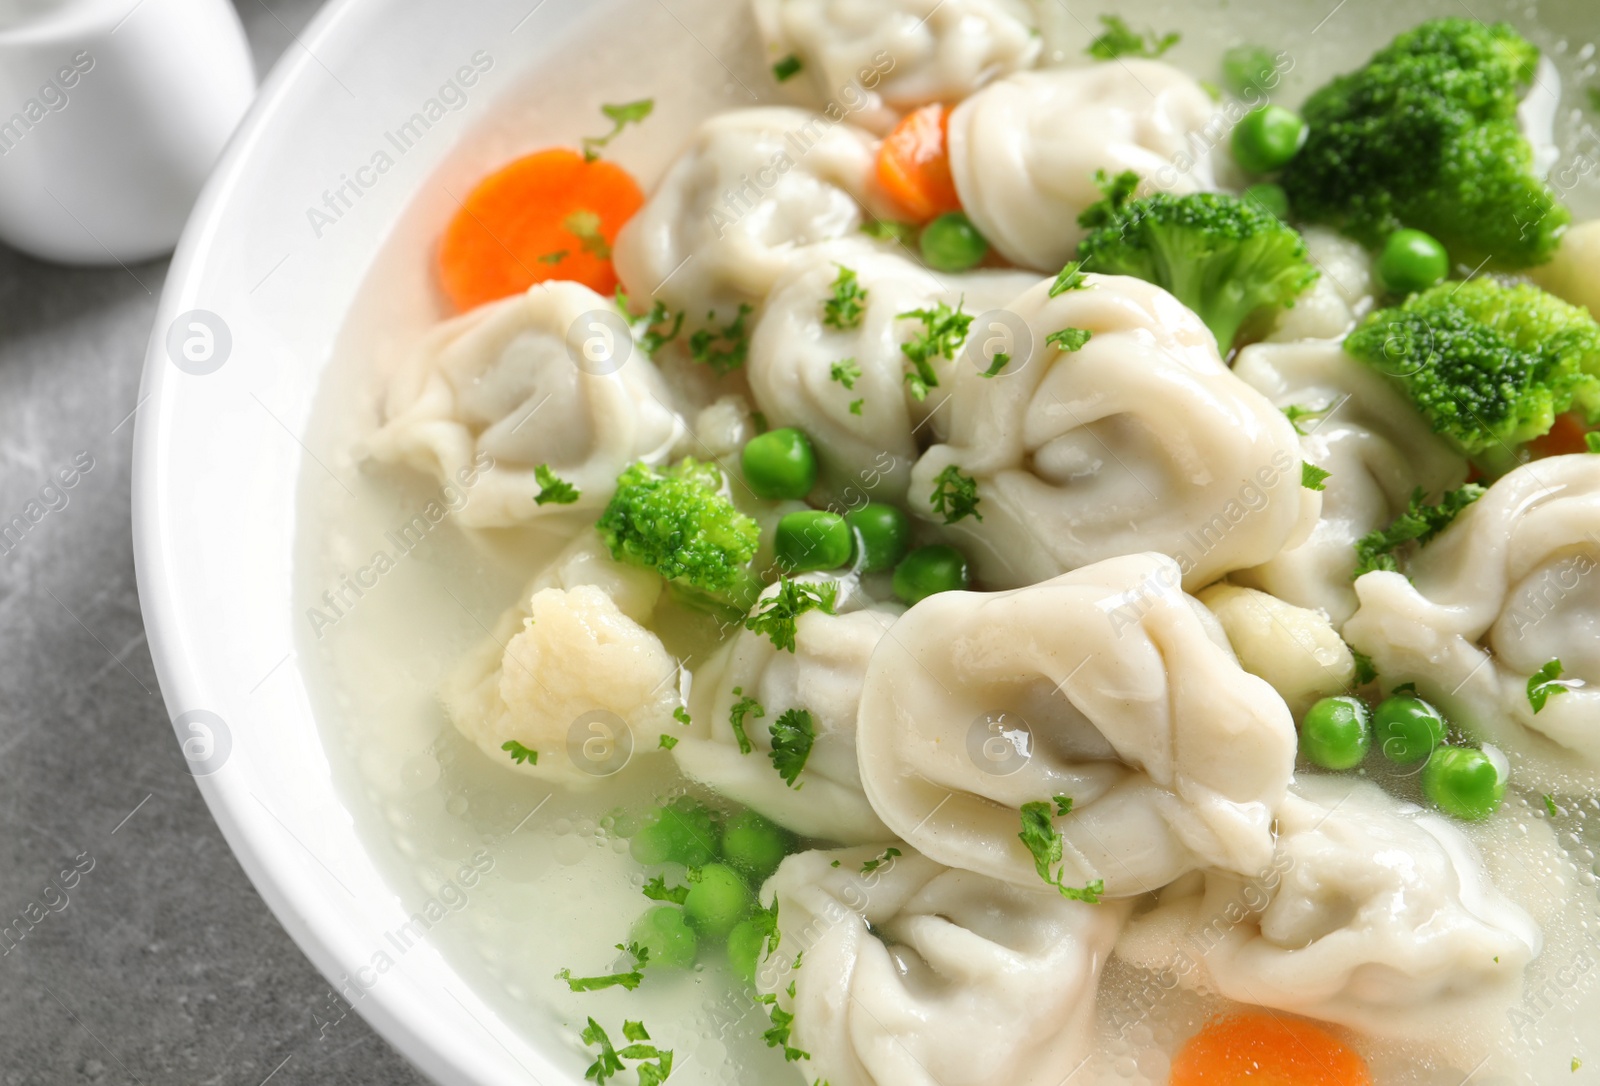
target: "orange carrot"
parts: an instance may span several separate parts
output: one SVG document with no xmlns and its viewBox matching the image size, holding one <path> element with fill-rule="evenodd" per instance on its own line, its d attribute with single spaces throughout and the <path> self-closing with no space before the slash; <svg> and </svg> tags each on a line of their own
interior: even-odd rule
<svg viewBox="0 0 1600 1086">
<path fill-rule="evenodd" d="M 643 205 L 644 195 L 628 172 L 606 160 L 587 161 L 576 151 L 558 148 L 537 152 L 515 160 L 484 179 L 469 194 L 443 234 L 438 257 L 440 283 L 457 309 L 462 311 L 521 292 L 537 282 L 553 279 L 578 281 L 603 294 L 611 294 L 618 282 L 611 260 L 611 246 L 623 224 Z"/>
<path fill-rule="evenodd" d="M 1540 458 L 1558 455 L 1589 452 L 1585 436 L 1588 429 L 1579 414 L 1570 412 L 1556 417 L 1550 432 L 1528 443 L 1527 447 L 1533 456 Z"/>
<path fill-rule="evenodd" d="M 948 154 L 948 110 L 938 103 L 918 108 L 903 118 L 881 145 L 877 162 L 877 175 L 880 185 L 899 205 L 907 218 L 916 223 L 926 222 L 944 213 L 961 209 L 961 204 L 952 178 Z"/>
<path fill-rule="evenodd" d="M 1215 1018 L 1182 1047 L 1172 1064 L 1169 1086 L 1372 1086 L 1371 1074 L 1360 1056 L 1326 1030 L 1305 1021 L 1269 1013 L 1252 1012 Z"/>
</svg>

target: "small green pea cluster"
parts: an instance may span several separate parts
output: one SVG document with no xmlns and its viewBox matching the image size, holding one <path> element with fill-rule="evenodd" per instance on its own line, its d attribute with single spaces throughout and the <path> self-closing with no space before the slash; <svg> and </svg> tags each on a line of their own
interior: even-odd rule
<svg viewBox="0 0 1600 1086">
<path fill-rule="evenodd" d="M 753 983 L 762 943 L 770 929 L 770 920 L 758 914 L 757 890 L 798 845 L 795 835 L 748 809 L 726 816 L 687 797 L 680 797 L 651 811 L 629 840 L 632 859 L 648 867 L 679 864 L 688 870 L 686 892 L 681 894 L 681 904 L 665 903 L 645 911 L 635 924 L 628 938 L 648 950 L 648 967 L 685 968 L 692 966 L 704 946 L 722 945 L 734 970 L 748 982 Z"/>
<path fill-rule="evenodd" d="M 1231 139 L 1231 148 L 1234 159 L 1248 173 L 1262 176 L 1276 173 L 1294 159 L 1307 140 L 1309 132 L 1306 122 L 1295 112 L 1277 105 L 1264 105 L 1246 114 L 1234 128 Z M 1283 187 L 1273 182 L 1259 182 L 1244 189 L 1243 198 L 1259 205 L 1282 221 L 1289 216 L 1289 200 Z"/>
<path fill-rule="evenodd" d="M 909 605 L 938 592 L 965 589 L 970 583 L 967 561 L 958 549 L 946 545 L 912 546 L 912 524 L 906 512 L 893 504 L 871 501 L 845 514 L 812 509 L 789 512 L 778 521 L 773 541 L 775 561 L 784 574 L 834 570 L 854 565 L 863 572 L 893 571 L 892 586 L 896 596 Z M 804 432 L 792 427 L 769 431 L 747 441 L 741 457 L 745 481 L 756 496 L 770 500 L 804 500 L 816 486 L 820 467 L 812 443 Z"/>
<path fill-rule="evenodd" d="M 1425 759 L 1421 779 L 1424 794 L 1437 807 L 1456 818 L 1471 821 L 1486 819 L 1499 807 L 1507 786 L 1498 765 L 1481 749 L 1446 744 L 1449 723 L 1435 706 L 1402 688 L 1380 702 L 1374 711 L 1361 696 L 1348 695 L 1324 698 L 1313 704 L 1300 724 L 1300 752 L 1313 764 L 1332 770 L 1351 770 L 1363 763 L 1375 745 L 1387 760 L 1399 765 L 1413 765 Z"/>
</svg>

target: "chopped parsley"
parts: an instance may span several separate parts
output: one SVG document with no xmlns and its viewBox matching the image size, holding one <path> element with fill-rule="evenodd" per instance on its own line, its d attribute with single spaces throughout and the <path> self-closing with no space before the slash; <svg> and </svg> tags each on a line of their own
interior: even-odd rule
<svg viewBox="0 0 1600 1086">
<path fill-rule="evenodd" d="M 541 489 L 534 499 L 537 506 L 542 506 L 550 503 L 559 504 L 571 504 L 577 502 L 581 495 L 576 487 L 556 476 L 548 464 L 540 464 L 535 469 L 535 479 Z"/>
<path fill-rule="evenodd" d="M 598 213 L 587 209 L 578 209 L 567 215 L 562 221 L 562 227 L 580 242 L 582 250 L 601 260 L 610 260 L 612 255 L 611 245 L 603 235 L 601 218 Z"/>
<path fill-rule="evenodd" d="M 1104 890 L 1103 880 L 1096 879 L 1080 889 L 1062 884 L 1064 865 L 1051 874 L 1050 865 L 1061 863 L 1064 851 L 1063 836 L 1054 828 L 1050 801 L 1036 801 L 1022 804 L 1020 811 L 1022 828 L 1018 837 L 1031 854 L 1040 878 L 1049 885 L 1054 886 L 1063 897 L 1091 904 L 1098 903 Z M 1070 813 L 1071 800 L 1066 796 L 1053 797 L 1058 814 Z"/>
<path fill-rule="evenodd" d="M 782 1048 L 785 1060 L 790 1062 L 802 1059 L 811 1059 L 810 1054 L 789 1044 L 794 1016 L 776 1005 L 775 996 L 769 995 L 763 999 L 769 1004 L 769 1013 L 772 1026 L 761 1035 L 769 1048 Z M 793 993 L 791 984 L 791 999 Z"/>
<path fill-rule="evenodd" d="M 1355 666 L 1355 677 L 1357 685 L 1364 685 L 1376 679 L 1377 673 L 1370 656 L 1350 649 Z"/>
<path fill-rule="evenodd" d="M 938 385 L 937 375 L 933 367 L 933 359 L 940 357 L 952 360 L 965 341 L 973 316 L 962 312 L 962 300 L 953 310 L 943 302 L 938 302 L 933 309 L 919 309 L 897 314 L 897 319 L 918 319 L 924 327 L 920 333 L 901 345 L 901 350 L 914 368 L 905 375 L 914 399 L 920 402 L 925 400 L 929 389 Z"/>
<path fill-rule="evenodd" d="M 551 265 L 559 264 L 569 254 L 569 250 L 563 249 L 540 255 L 534 259 L 538 262 Z"/>
<path fill-rule="evenodd" d="M 765 717 L 764 707 L 753 697 L 743 695 L 742 687 L 734 687 L 732 693 L 741 699 L 732 706 L 730 713 L 730 726 L 734 734 L 741 753 L 750 754 L 754 748 L 745 729 L 745 721 L 747 717 Z"/>
<path fill-rule="evenodd" d="M 1088 330 L 1075 328 L 1065 328 L 1047 335 L 1045 341 L 1047 345 L 1055 346 L 1064 352 L 1075 352 L 1081 349 L 1092 337 L 1092 333 Z"/>
<path fill-rule="evenodd" d="M 788 709 L 768 725 L 771 741 L 770 760 L 778 774 L 790 788 L 800 788 L 796 782 L 808 759 L 815 740 L 815 726 L 809 711 L 802 709 Z"/>
<path fill-rule="evenodd" d="M 637 989 L 643 978 L 643 969 L 649 958 L 648 948 L 633 942 L 615 945 L 617 949 L 629 955 L 635 961 L 631 970 L 587 978 L 574 978 L 569 970 L 564 968 L 557 973 L 557 979 L 565 981 L 572 992 L 591 992 L 619 986 L 630 991 Z"/>
<path fill-rule="evenodd" d="M 780 83 L 785 82 L 803 70 L 803 61 L 795 54 L 791 53 L 773 64 L 772 69 L 775 80 Z"/>
<path fill-rule="evenodd" d="M 1590 109 L 1596 113 L 1600 113 L 1600 84 L 1586 88 L 1586 94 Z M 1573 1069 L 1576 1070 L 1576 1061 Z"/>
<path fill-rule="evenodd" d="M 1600 453 L 1600 431 L 1589 431 L 1584 434 L 1585 445 L 1588 452 L 1593 453 Z"/>
<path fill-rule="evenodd" d="M 585 159 L 592 162 L 599 157 L 599 151 L 605 147 L 629 125 L 641 123 L 651 115 L 655 104 L 653 99 L 645 99 L 632 102 L 619 104 L 602 104 L 601 111 L 613 124 L 612 129 L 602 137 L 587 137 L 582 140 Z"/>
<path fill-rule="evenodd" d="M 538 752 L 515 740 L 508 740 L 499 749 L 508 752 L 513 762 L 520 765 L 524 764 L 537 765 Z"/>
<path fill-rule="evenodd" d="M 1065 292 L 1072 290 L 1084 289 L 1087 285 L 1086 276 L 1079 261 L 1069 261 L 1062 269 L 1052 284 L 1049 290 L 1049 297 L 1054 298 Z"/>
<path fill-rule="evenodd" d="M 679 741 L 677 737 L 662 733 L 659 737 L 659 742 L 658 749 L 664 749 L 671 750 L 677 745 Z"/>
<path fill-rule="evenodd" d="M 1089 230 L 1108 225 L 1118 219 L 1125 204 L 1133 198 L 1142 180 L 1134 170 L 1124 170 L 1113 176 L 1108 176 L 1104 170 L 1096 170 L 1094 181 L 1104 197 L 1078 215 L 1077 224 Z M 1073 262 L 1067 268 L 1081 268 L 1081 263 Z M 1066 274 L 1065 267 L 1062 274 Z"/>
<path fill-rule="evenodd" d="M 749 332 L 745 324 L 752 310 L 750 304 L 741 304 L 736 317 L 732 322 L 718 329 L 709 326 L 699 329 L 692 334 L 689 341 L 690 351 L 693 361 L 707 365 L 717 374 L 724 375 L 743 366 L 749 350 Z M 708 323 L 716 319 L 715 311 L 707 314 Z"/>
<path fill-rule="evenodd" d="M 848 407 L 849 413 L 859 416 L 862 414 L 862 408 L 864 404 L 864 399 L 860 398 L 851 401 Z"/>
<path fill-rule="evenodd" d="M 840 384 L 847 390 L 853 390 L 856 380 L 862 376 L 862 370 L 853 358 L 846 358 L 831 365 L 830 372 L 830 379 Z"/>
<path fill-rule="evenodd" d="M 953 464 L 943 469 L 935 479 L 935 488 L 929 498 L 933 511 L 942 516 L 945 524 L 952 524 L 971 516 L 981 523 L 984 517 L 976 510 L 980 500 L 976 479 L 962 474 L 957 466 Z"/>
<path fill-rule="evenodd" d="M 1558 816 L 1559 812 L 1558 808 L 1552 795 L 1547 793 L 1542 796 L 1543 803 L 1550 817 L 1554 818 Z"/>
<path fill-rule="evenodd" d="M 910 223 L 886 220 L 875 220 L 862 224 L 860 232 L 877 240 L 892 241 L 904 245 L 909 245 L 916 235 L 918 227 Z"/>
<path fill-rule="evenodd" d="M 650 900 L 668 902 L 673 904 L 682 905 L 688 896 L 689 886 L 667 887 L 664 875 L 656 875 L 645 883 L 642 889 L 643 895 Z"/>
<path fill-rule="evenodd" d="M 861 869 L 861 874 L 871 874 L 886 866 L 891 865 L 893 860 L 901 856 L 901 851 L 894 847 L 888 847 L 877 857 L 864 863 Z"/>
<path fill-rule="evenodd" d="M 624 1020 L 622 1028 L 623 1037 L 630 1043 L 620 1050 L 615 1049 L 604 1029 L 590 1016 L 580 1036 L 585 1045 L 599 1049 L 596 1059 L 585 1073 L 585 1079 L 601 1085 L 625 1070 L 624 1060 L 636 1061 L 634 1069 L 638 1076 L 639 1086 L 660 1086 L 670 1075 L 673 1063 L 673 1052 L 648 1043 L 651 1039 L 642 1022 Z"/>
<path fill-rule="evenodd" d="M 979 375 L 989 379 L 997 376 L 1010 361 L 1010 355 L 1005 352 L 996 352 L 991 361 L 990 366 Z"/>
<path fill-rule="evenodd" d="M 1353 579 L 1373 570 L 1399 571 L 1399 564 L 1393 553 L 1404 544 L 1414 541 L 1420 546 L 1426 544 L 1447 527 L 1465 509 L 1485 493 L 1483 485 L 1469 484 L 1445 493 L 1436 505 L 1424 504 L 1424 491 L 1420 487 L 1414 492 L 1407 509 L 1386 528 L 1377 530 L 1361 538 L 1355 545 L 1357 561 Z"/>
<path fill-rule="evenodd" d="M 1133 31 L 1123 19 L 1115 15 L 1101 15 L 1100 20 L 1105 29 L 1090 45 L 1087 50 L 1088 55 L 1099 60 L 1111 60 L 1126 56 L 1149 58 L 1158 58 L 1180 42 L 1182 36 L 1174 31 L 1159 36 L 1153 31 L 1148 31 L 1143 34 Z"/>
<path fill-rule="evenodd" d="M 754 632 L 768 636 L 778 649 L 791 652 L 795 650 L 796 622 L 800 615 L 812 610 L 819 610 L 834 615 L 837 598 L 837 583 L 810 584 L 780 577 L 778 591 L 772 595 L 764 597 L 758 602 L 755 612 L 744 620 L 745 627 Z"/>
<path fill-rule="evenodd" d="M 1559 659 L 1552 659 L 1538 669 L 1527 681 L 1527 697 L 1535 715 L 1542 711 L 1550 697 L 1566 692 L 1578 683 L 1573 680 L 1561 680 L 1562 665 Z"/>
<path fill-rule="evenodd" d="M 823 325 L 841 330 L 851 329 L 860 325 L 868 292 L 859 286 L 857 272 L 841 264 L 836 264 L 839 273 L 832 286 L 832 296 L 823 302 Z"/>
<path fill-rule="evenodd" d="M 680 705 L 675 707 L 672 713 L 672 717 L 681 724 L 685 726 L 691 725 L 692 719 L 685 706 Z"/>
<path fill-rule="evenodd" d="M 1302 487 L 1315 491 L 1322 491 L 1326 490 L 1325 483 L 1332 473 L 1309 462 L 1302 461 Z"/>
<path fill-rule="evenodd" d="M 1305 437 L 1311 432 L 1303 428 L 1301 424 L 1301 420 L 1320 420 L 1330 412 L 1335 405 L 1331 404 L 1318 410 L 1297 405 L 1291 405 L 1282 409 L 1283 413 L 1291 423 L 1297 434 Z"/>
<path fill-rule="evenodd" d="M 633 315 L 628 297 L 624 290 L 619 286 L 616 291 L 615 300 L 619 311 L 635 332 L 639 344 L 646 353 L 652 356 L 663 346 L 677 337 L 685 318 L 685 313 L 681 310 L 672 315 L 663 301 L 657 300 L 648 312 L 641 316 Z M 665 331 L 655 330 L 667 324 L 669 316 L 673 318 L 670 328 Z"/>
</svg>

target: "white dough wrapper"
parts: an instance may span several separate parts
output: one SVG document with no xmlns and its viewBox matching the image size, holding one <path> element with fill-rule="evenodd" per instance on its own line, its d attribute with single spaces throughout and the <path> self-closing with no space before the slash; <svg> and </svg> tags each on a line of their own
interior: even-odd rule
<svg viewBox="0 0 1600 1086">
<path fill-rule="evenodd" d="M 925 598 L 905 614 L 880 644 L 868 668 L 857 729 L 861 774 L 868 798 L 889 829 L 935 860 L 1032 889 L 1042 884 L 1032 856 L 1019 839 L 1022 804 L 1069 796 L 1073 809 L 1053 820 L 1065 846 L 1061 880 L 1077 887 L 1102 879 L 1109 897 L 1151 892 L 1199 866 L 1254 873 L 1272 857 L 1271 822 L 1292 774 L 1297 736 L 1288 708 L 1267 683 L 1240 668 L 1215 617 L 1179 588 L 1179 567 L 1165 555 L 1143 554 L 1112 559 L 1027 588 L 992 594 L 951 591 Z"/>
<path fill-rule="evenodd" d="M 655 298 L 688 313 L 688 327 L 733 321 L 740 305 L 759 305 L 801 246 L 856 234 L 863 220 L 862 203 L 872 205 L 876 148 L 872 137 L 861 129 L 803 109 L 762 107 L 724 112 L 703 121 L 641 210 L 621 229 L 613 246 L 615 270 L 631 298 L 642 305 Z"/>
<path fill-rule="evenodd" d="M 1355 611 L 1357 603 L 1352 577 L 1356 564 L 1355 543 L 1366 534 L 1386 527 L 1406 509 L 1417 487 L 1433 498 L 1467 480 L 1468 462 L 1433 431 L 1388 378 L 1347 354 L 1338 342 L 1259 344 L 1245 348 L 1235 360 L 1234 373 L 1282 409 L 1297 407 L 1314 413 L 1298 420 L 1303 459 L 1329 472 L 1322 495 L 1321 515 L 1309 538 L 1256 567 L 1233 574 L 1233 581 L 1267 592 L 1297 606 L 1325 611 L 1338 629 Z"/>
<path fill-rule="evenodd" d="M 948 414 L 944 389 L 962 355 L 934 362 L 942 383 L 919 402 L 911 394 L 905 379 L 909 364 L 901 346 L 923 330 L 922 322 L 901 315 L 943 303 L 974 316 L 1004 306 L 1039 280 L 1027 272 L 982 271 L 956 275 L 936 273 L 917 262 L 868 243 L 843 241 L 802 250 L 774 289 L 752 334 L 747 366 L 753 397 L 772 425 L 800 427 L 811 439 L 823 468 L 823 484 L 834 496 L 898 502 L 904 499 L 912 464 L 941 428 L 935 413 Z M 858 322 L 846 328 L 829 324 L 824 306 L 843 267 L 856 273 L 856 287 L 866 293 Z M 834 376 L 835 364 L 852 363 L 860 372 L 848 387 Z"/>
<path fill-rule="evenodd" d="M 596 533 L 587 530 L 534 579 L 517 606 L 507 609 L 488 636 L 446 677 L 439 696 L 455 727 L 500 766 L 549 782 L 578 787 L 593 784 L 639 756 L 656 750 L 659 735 L 679 726 L 670 714 L 681 704 L 677 661 L 645 626 L 662 592 L 663 580 L 652 572 L 612 561 Z M 511 739 L 538 753 L 537 762 L 516 763 L 501 747 Z"/>
<path fill-rule="evenodd" d="M 1212 150 L 1226 134 L 1226 119 L 1193 77 L 1157 60 L 1125 58 L 1086 67 L 1017 73 L 982 89 L 956 107 L 949 120 L 950 167 L 963 208 L 989 242 L 1015 264 L 1054 274 L 1071 258 L 1086 231 L 1076 221 L 1084 210 L 1104 197 L 1094 177 L 1101 169 L 1110 177 L 1130 169 L 1142 177 L 1141 195 L 1157 190 L 1182 194 L 1216 188 Z"/>
<path fill-rule="evenodd" d="M 1310 339 L 1342 339 L 1374 306 L 1377 289 L 1371 256 L 1361 244 L 1327 227 L 1307 226 L 1301 230 L 1308 254 L 1319 273 L 1315 282 L 1294 300 L 1294 304 L 1280 311 L 1273 331 L 1266 337 L 1268 342 L 1284 343 Z"/>
<path fill-rule="evenodd" d="M 1600 498 L 1600 456 L 1577 454 L 1536 460 L 1505 475 L 1412 560 L 1407 575 L 1382 571 L 1366 574 L 1354 585 L 1361 607 L 1345 625 L 1344 636 L 1354 648 L 1370 656 L 1385 687 L 1411 681 L 1457 725 L 1503 751 L 1510 760 L 1512 781 L 1531 791 L 1580 796 L 1600 789 Z M 1554 691 L 1537 714 L 1526 691 L 1530 675 L 1557 658 L 1571 688 Z"/>
<path fill-rule="evenodd" d="M 841 615 L 809 610 L 797 619 L 794 652 L 779 650 L 766 635 L 742 628 L 694 673 L 690 703 L 691 725 L 667 730 L 680 740 L 671 750 L 682 772 L 803 836 L 849 844 L 881 840 L 891 835 L 867 801 L 861 787 L 856 748 L 857 715 L 863 678 L 873 650 L 899 613 L 898 608 L 873 606 L 850 611 L 853 600 L 840 604 Z M 771 760 L 771 724 L 791 708 L 809 712 L 816 733 L 811 750 L 794 788 L 784 782 Z M 755 698 L 763 715 L 752 712 L 741 721 L 752 751 L 742 754 L 730 716 L 743 697 Z"/>
<path fill-rule="evenodd" d="M 859 113 L 860 124 L 886 132 L 901 113 L 928 103 L 959 101 L 995 78 L 1032 67 L 1042 50 L 1033 6 L 1026 0 L 754 0 L 754 11 L 772 62 L 794 55 L 803 66 L 790 85 L 805 88 L 810 104 L 822 110 L 831 106 Z"/>
<path fill-rule="evenodd" d="M 930 447 L 912 471 L 910 509 L 938 523 L 931 501 L 942 473 L 951 466 L 977 482 L 978 514 L 939 529 L 970 556 L 980 581 L 989 587 L 1021 587 L 1112 556 L 1157 549 L 1179 560 L 1187 589 L 1195 591 L 1231 571 L 1258 565 L 1304 539 L 1316 522 L 1322 496 L 1302 486 L 1299 436 L 1281 411 L 1223 364 L 1207 326 L 1166 291 L 1132 277 L 1088 275 L 1085 287 L 1049 297 L 1049 281 L 1035 286 L 1009 306 L 1032 350 L 991 379 L 971 365 L 955 369 L 947 444 Z M 1088 331 L 1093 337 L 1075 353 L 1046 342 L 1048 335 L 1068 327 Z"/>
<path fill-rule="evenodd" d="M 471 528 L 510 527 L 558 512 L 599 510 L 608 502 L 620 472 L 637 460 L 659 464 L 688 431 L 651 359 L 631 342 L 619 346 L 611 329 L 595 314 L 616 314 L 614 302 L 574 282 L 554 281 L 534 285 L 528 292 L 488 304 L 437 326 L 391 379 L 385 395 L 382 427 L 366 439 L 365 452 L 378 461 L 409 465 L 453 486 L 475 467 L 493 463 L 466 490 L 466 501 L 457 515 L 460 524 Z M 577 503 L 537 505 L 536 467 L 546 465 L 581 492 Z M 607 337 L 613 362 L 590 362 L 584 344 L 595 335 Z"/>
<path fill-rule="evenodd" d="M 886 845 L 802 853 L 787 858 L 763 889 L 763 899 L 777 902 L 780 943 L 758 973 L 758 987 L 793 1017 L 789 1044 L 811 1055 L 796 1066 L 807 1083 L 820 1079 L 834 1086 L 1059 1086 L 1088 1056 L 1099 975 L 1128 911 L 1121 903 L 1086 904 L 1063 899 L 1051 889 L 1021 889 L 969 871 L 951 870 L 898 843 L 902 855 L 885 859 Z M 867 873 L 861 869 L 876 859 L 882 865 Z"/>
<path fill-rule="evenodd" d="M 1278 814 L 1279 848 L 1271 863 L 1247 879 L 1226 872 L 1197 875 L 1164 891 L 1155 910 L 1133 920 L 1116 948 L 1120 957 L 1152 969 L 1173 969 L 1189 986 L 1202 985 L 1231 999 L 1341 1024 L 1376 1035 L 1424 1042 L 1476 1014 L 1494 1028 L 1521 993 L 1525 968 L 1542 950 L 1543 934 L 1530 916 L 1495 887 L 1476 848 L 1448 818 L 1393 798 L 1376 785 L 1350 777 L 1312 777 L 1297 780 Z"/>
</svg>

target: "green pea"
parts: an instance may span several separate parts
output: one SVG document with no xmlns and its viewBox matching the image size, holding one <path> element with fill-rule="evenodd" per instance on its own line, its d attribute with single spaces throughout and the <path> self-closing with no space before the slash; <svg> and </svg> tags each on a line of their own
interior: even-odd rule
<svg viewBox="0 0 1600 1086">
<path fill-rule="evenodd" d="M 764 943 L 767 937 L 767 931 L 763 922 L 755 918 L 747 918 L 736 924 L 729 934 L 727 940 L 727 951 L 730 963 L 735 973 L 748 984 L 755 984 L 757 971 L 764 955 Z"/>
<path fill-rule="evenodd" d="M 1353 768 L 1363 761 L 1372 746 L 1372 736 L 1367 706 L 1358 698 L 1346 696 L 1324 698 L 1315 703 L 1307 713 L 1300 727 L 1300 751 L 1314 764 L 1328 769 L 1345 770 Z"/>
<path fill-rule="evenodd" d="M 1248 112 L 1235 127 L 1232 137 L 1232 149 L 1235 160 L 1249 173 L 1267 174 L 1283 167 L 1294 158 L 1305 142 L 1308 134 L 1308 125 L 1298 114 L 1281 106 L 1269 105 Z"/>
<path fill-rule="evenodd" d="M 1255 204 L 1281 220 L 1287 220 L 1289 212 L 1289 203 L 1286 191 L 1281 186 L 1274 183 L 1266 182 L 1249 186 L 1243 191 L 1242 198 Z"/>
<path fill-rule="evenodd" d="M 927 224 L 921 232 L 919 244 L 924 260 L 933 269 L 946 272 L 958 272 L 968 270 L 979 264 L 987 255 L 988 243 L 964 213 L 956 211 L 941 215 Z"/>
<path fill-rule="evenodd" d="M 921 547 L 911 551 L 896 567 L 893 575 L 892 586 L 895 595 L 910 606 L 925 598 L 936 593 L 968 588 L 969 580 L 967 561 L 962 553 L 954 547 L 940 544 Z"/>
<path fill-rule="evenodd" d="M 845 521 L 856 534 L 864 558 L 863 569 L 872 572 L 894 568 L 905 556 L 910 546 L 911 526 L 909 516 L 897 506 L 880 502 L 872 502 L 845 515 Z"/>
<path fill-rule="evenodd" d="M 1444 739 L 1446 728 L 1445 720 L 1439 710 L 1427 702 L 1413 696 L 1398 695 L 1387 698 L 1379 704 L 1374 714 L 1375 737 L 1384 756 L 1396 764 L 1411 764 L 1429 756 Z"/>
<path fill-rule="evenodd" d="M 809 438 L 797 428 L 782 428 L 759 435 L 746 443 L 742 455 L 742 465 L 747 484 L 758 497 L 773 500 L 802 500 L 815 486 L 818 473 L 818 462 Z"/>
<path fill-rule="evenodd" d="M 725 939 L 732 929 L 749 911 L 754 902 L 754 897 L 745 881 L 734 868 L 717 862 L 700 868 L 697 879 L 690 884 L 683 908 L 686 918 L 703 938 Z"/>
<path fill-rule="evenodd" d="M 680 797 L 668 805 L 654 810 L 645 816 L 639 829 L 630 840 L 630 853 L 635 861 L 646 866 L 670 862 L 693 866 L 705 864 L 715 858 L 718 833 L 714 815 L 707 809 L 687 797 Z"/>
<path fill-rule="evenodd" d="M 1380 280 L 1389 291 L 1396 294 L 1407 294 L 1424 290 L 1443 282 L 1450 270 L 1449 256 L 1443 245 L 1429 234 L 1415 229 L 1400 229 L 1390 235 L 1378 257 L 1376 267 Z"/>
<path fill-rule="evenodd" d="M 785 856 L 795 848 L 795 838 L 791 833 L 753 811 L 744 811 L 731 817 L 724 828 L 721 846 L 724 860 L 748 878 L 752 885 L 759 885 L 775 871 Z"/>
<path fill-rule="evenodd" d="M 805 510 L 786 514 L 779 520 L 774 537 L 774 552 L 777 563 L 788 573 L 836 569 L 849 563 L 853 550 L 854 536 L 844 518 L 834 513 L 814 510 Z"/>
<path fill-rule="evenodd" d="M 1456 818 L 1469 821 L 1478 821 L 1488 818 L 1499 806 L 1505 794 L 1505 782 L 1498 767 L 1483 751 L 1472 748 L 1443 746 L 1434 751 L 1422 773 L 1422 788 L 1429 800 L 1442 810 Z"/>
<path fill-rule="evenodd" d="M 628 938 L 648 951 L 647 967 L 687 968 L 693 964 L 698 949 L 698 937 L 686 921 L 683 910 L 675 906 L 663 905 L 648 910 L 637 919 Z"/>
</svg>

